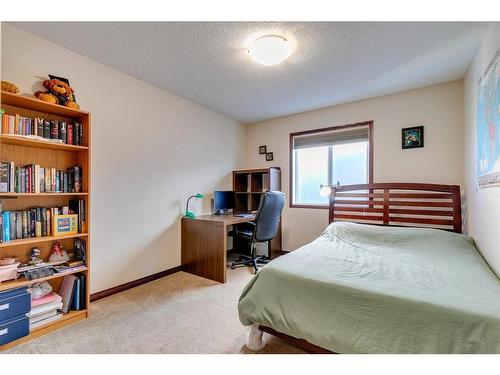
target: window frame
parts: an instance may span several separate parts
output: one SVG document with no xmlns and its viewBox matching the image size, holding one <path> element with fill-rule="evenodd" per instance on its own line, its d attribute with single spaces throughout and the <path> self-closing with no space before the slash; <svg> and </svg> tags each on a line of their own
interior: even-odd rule
<svg viewBox="0 0 500 375">
<path fill-rule="evenodd" d="M 295 185 L 294 176 L 297 175 L 293 161 L 294 157 L 294 138 L 299 136 L 332 131 L 364 126 L 368 128 L 368 183 L 373 183 L 373 128 L 374 120 L 350 124 L 334 126 L 316 129 L 290 133 L 289 138 L 289 208 L 296 208 L 321 209 L 328 209 L 330 205 L 312 204 L 306 204 L 294 203 L 294 183 Z M 332 173 L 329 169 L 328 174 Z"/>
</svg>

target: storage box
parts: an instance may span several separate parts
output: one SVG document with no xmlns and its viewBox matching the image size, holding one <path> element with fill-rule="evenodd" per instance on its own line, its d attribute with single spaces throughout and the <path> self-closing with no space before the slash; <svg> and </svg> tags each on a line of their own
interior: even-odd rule
<svg viewBox="0 0 500 375">
<path fill-rule="evenodd" d="M 24 315 L 19 315 L 6 320 L 0 321 L 0 345 L 3 345 L 20 338 L 29 335 L 29 319 Z"/>
<path fill-rule="evenodd" d="M 18 315 L 24 314 L 28 313 L 31 309 L 31 297 L 28 292 L 26 287 L 21 287 L 23 288 L 18 288 L 0 292 L 0 322 Z"/>
<path fill-rule="evenodd" d="M 15 279 L 17 279 L 18 275 L 17 269 L 19 264 L 21 263 L 17 262 L 13 264 L 5 266 L 0 266 L 0 282 Z"/>
<path fill-rule="evenodd" d="M 23 287 L 0 292 L 0 346 L 25 336 L 29 335 L 29 319 L 26 315 L 31 309 L 31 297 L 26 287 Z"/>
</svg>

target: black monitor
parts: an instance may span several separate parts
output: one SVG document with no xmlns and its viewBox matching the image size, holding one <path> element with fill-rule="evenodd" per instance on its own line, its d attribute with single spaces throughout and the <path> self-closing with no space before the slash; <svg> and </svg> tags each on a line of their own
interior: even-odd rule
<svg viewBox="0 0 500 375">
<path fill-rule="evenodd" d="M 216 214 L 222 214 L 227 213 L 234 208 L 234 191 L 214 191 L 214 209 Z"/>
</svg>

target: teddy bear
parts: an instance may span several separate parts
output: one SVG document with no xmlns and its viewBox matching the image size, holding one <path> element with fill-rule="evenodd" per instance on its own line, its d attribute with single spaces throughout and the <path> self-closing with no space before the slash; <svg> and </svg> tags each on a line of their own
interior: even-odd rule
<svg viewBox="0 0 500 375">
<path fill-rule="evenodd" d="M 42 91 L 37 91 L 35 95 L 38 99 L 54 104 L 58 104 L 63 105 L 67 107 L 75 109 L 79 109 L 79 105 L 75 102 L 73 94 L 73 89 L 66 83 L 60 80 L 56 79 L 51 79 L 43 81 L 43 86 L 48 90 L 44 92 Z"/>
</svg>

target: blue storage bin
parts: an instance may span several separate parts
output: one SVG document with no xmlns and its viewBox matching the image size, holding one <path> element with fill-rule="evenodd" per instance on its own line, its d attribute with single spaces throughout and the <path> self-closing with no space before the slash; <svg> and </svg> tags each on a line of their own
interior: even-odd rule
<svg viewBox="0 0 500 375">
<path fill-rule="evenodd" d="M 20 338 L 29 335 L 29 318 L 25 315 L 19 315 L 6 320 L 0 321 L 0 345 L 3 345 Z"/>
<path fill-rule="evenodd" d="M 2 292 L 0 292 L 0 324 L 3 324 L 2 321 L 16 316 L 28 313 L 31 309 L 31 296 L 28 292 L 26 286 L 21 288 L 13 289 Z"/>
</svg>

